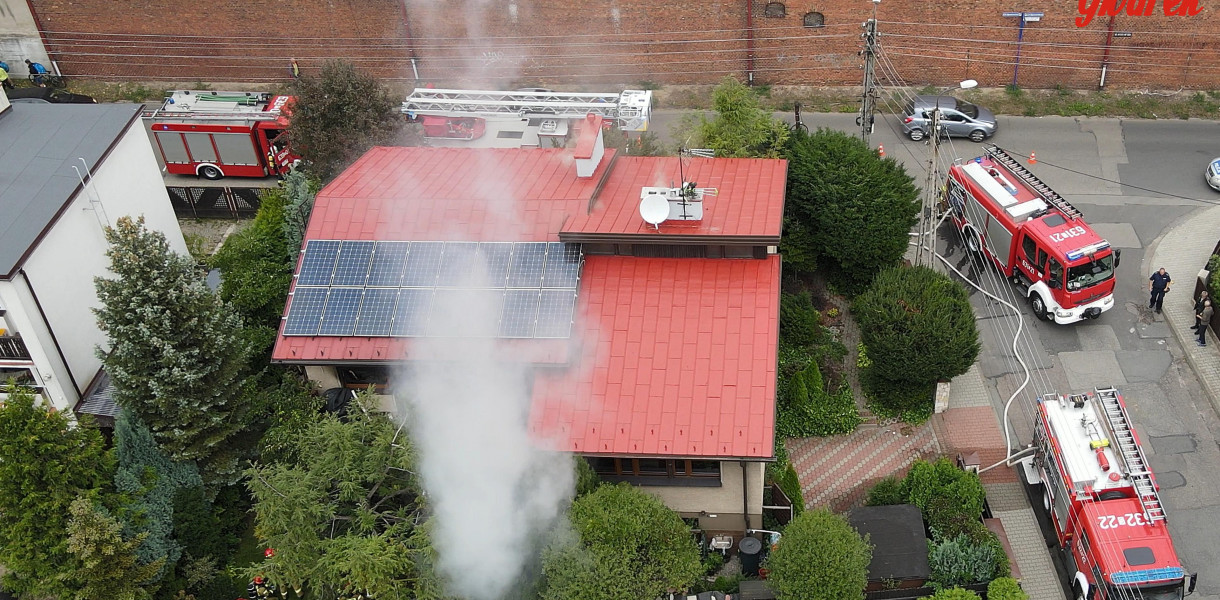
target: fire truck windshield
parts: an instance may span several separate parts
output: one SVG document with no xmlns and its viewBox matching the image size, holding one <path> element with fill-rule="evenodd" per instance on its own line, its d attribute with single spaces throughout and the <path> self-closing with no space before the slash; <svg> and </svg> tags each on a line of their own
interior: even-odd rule
<svg viewBox="0 0 1220 600">
<path fill-rule="evenodd" d="M 1113 263 L 1114 254 L 1079 265 L 1068 268 L 1067 287 L 1070 290 L 1079 290 L 1100 283 L 1113 277 L 1114 272 Z"/>
</svg>

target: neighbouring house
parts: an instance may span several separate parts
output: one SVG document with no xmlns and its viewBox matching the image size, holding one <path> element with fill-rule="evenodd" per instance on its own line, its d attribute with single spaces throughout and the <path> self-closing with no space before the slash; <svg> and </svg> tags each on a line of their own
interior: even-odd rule
<svg viewBox="0 0 1220 600">
<path fill-rule="evenodd" d="M 167 198 L 161 175 L 140 119 L 141 106 L 132 104 L 11 104 L 0 93 L 0 137 L 6 142 L 0 153 L 0 289 L 0 380 L 13 379 L 40 392 L 54 407 L 95 413 L 104 420 L 114 414 L 113 402 L 106 402 L 105 377 L 94 348 L 106 345 L 107 338 L 98 328 L 92 310 L 98 305 L 93 278 L 109 274 L 104 228 L 123 215 L 144 216 L 149 228 L 165 233 L 173 250 L 186 253 L 186 245 Z M 87 402 L 93 393 L 97 402 Z"/>
<path fill-rule="evenodd" d="M 492 338 L 504 360 L 528 363 L 531 404 L 528 427 L 539 443 L 584 456 L 604 480 L 631 482 L 654 494 L 705 531 L 740 536 L 745 529 L 762 527 L 764 466 L 773 460 L 780 272 L 779 244 L 787 167 L 784 160 L 624 156 L 602 147 L 600 118 L 589 117 L 572 149 L 373 148 L 317 195 L 272 361 L 300 366 L 325 389 L 392 388 L 396 365 L 461 358 L 441 355 L 419 339 L 448 333 L 429 330 L 429 314 L 460 300 L 462 294 L 478 293 L 496 317 L 484 331 L 463 334 Z M 462 277 L 477 263 L 494 280 L 463 291 Z"/>
</svg>

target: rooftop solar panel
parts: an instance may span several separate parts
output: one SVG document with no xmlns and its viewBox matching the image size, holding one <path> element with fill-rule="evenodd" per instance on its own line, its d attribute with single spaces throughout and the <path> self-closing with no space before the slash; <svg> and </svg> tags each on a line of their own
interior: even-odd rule
<svg viewBox="0 0 1220 600">
<path fill-rule="evenodd" d="M 333 279 L 331 284 L 338 286 L 364 286 L 367 278 L 371 256 L 374 248 L 374 242 L 368 241 L 344 241 L 339 251 Z"/>
<path fill-rule="evenodd" d="M 341 242 L 328 240 L 311 240 L 306 247 L 296 285 L 317 286 L 330 284 L 339 248 Z"/>
<path fill-rule="evenodd" d="M 400 285 L 410 242 L 377 242 L 374 249 L 367 281 L 368 286 L 398 287 Z"/>
<path fill-rule="evenodd" d="M 285 336 L 389 336 L 402 337 L 439 336 L 527 338 L 534 337 L 558 338 L 569 337 L 583 255 L 578 244 L 523 242 L 396 242 L 312 240 L 307 246 L 284 328 Z"/>
<path fill-rule="evenodd" d="M 364 292 L 364 288 L 331 288 L 322 317 L 319 335 L 330 336 L 349 336 L 353 334 L 360 307 L 360 303 Z"/>
<path fill-rule="evenodd" d="M 284 336 L 312 336 L 317 334 L 328 290 L 326 287 L 306 287 L 298 286 L 292 295 L 287 318 L 284 328 Z"/>
</svg>

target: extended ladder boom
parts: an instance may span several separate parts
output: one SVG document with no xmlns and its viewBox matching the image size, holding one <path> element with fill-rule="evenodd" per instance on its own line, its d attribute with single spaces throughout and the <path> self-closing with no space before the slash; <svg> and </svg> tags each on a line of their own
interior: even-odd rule
<svg viewBox="0 0 1220 600">
<path fill-rule="evenodd" d="M 453 116 L 463 115 L 486 116 L 506 115 L 581 118 L 589 113 L 619 120 L 624 130 L 645 131 L 650 116 L 651 90 L 628 90 L 618 93 L 542 92 L 436 89 L 418 88 L 403 102 L 401 112 L 413 115 L 430 115 Z"/>
<path fill-rule="evenodd" d="M 1126 411 L 1121 402 L 1117 391 L 1113 387 L 1095 390 L 1122 461 L 1149 522 L 1163 521 L 1166 517 L 1153 477 L 1142 449 L 1136 440 Z"/>
<path fill-rule="evenodd" d="M 1001 148 L 993 145 L 986 148 L 985 152 L 992 161 L 1003 166 L 1021 179 L 1046 201 L 1057 209 L 1069 220 L 1079 219 L 1082 215 L 1079 210 L 1062 197 L 1021 164 L 1017 159 Z"/>
</svg>

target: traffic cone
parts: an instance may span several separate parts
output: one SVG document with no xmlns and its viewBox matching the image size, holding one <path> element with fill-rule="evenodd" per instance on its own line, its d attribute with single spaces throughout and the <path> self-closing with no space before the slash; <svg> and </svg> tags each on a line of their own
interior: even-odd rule
<svg viewBox="0 0 1220 600">
<path fill-rule="evenodd" d="M 880 158 L 884 158 L 886 155 L 884 147 L 881 143 L 880 145 L 879 143 L 878 152 Z"/>
<path fill-rule="evenodd" d="M 1031 153 L 1028 160 L 1029 164 L 1037 164 L 1036 153 L 1031 151 Z"/>
</svg>

